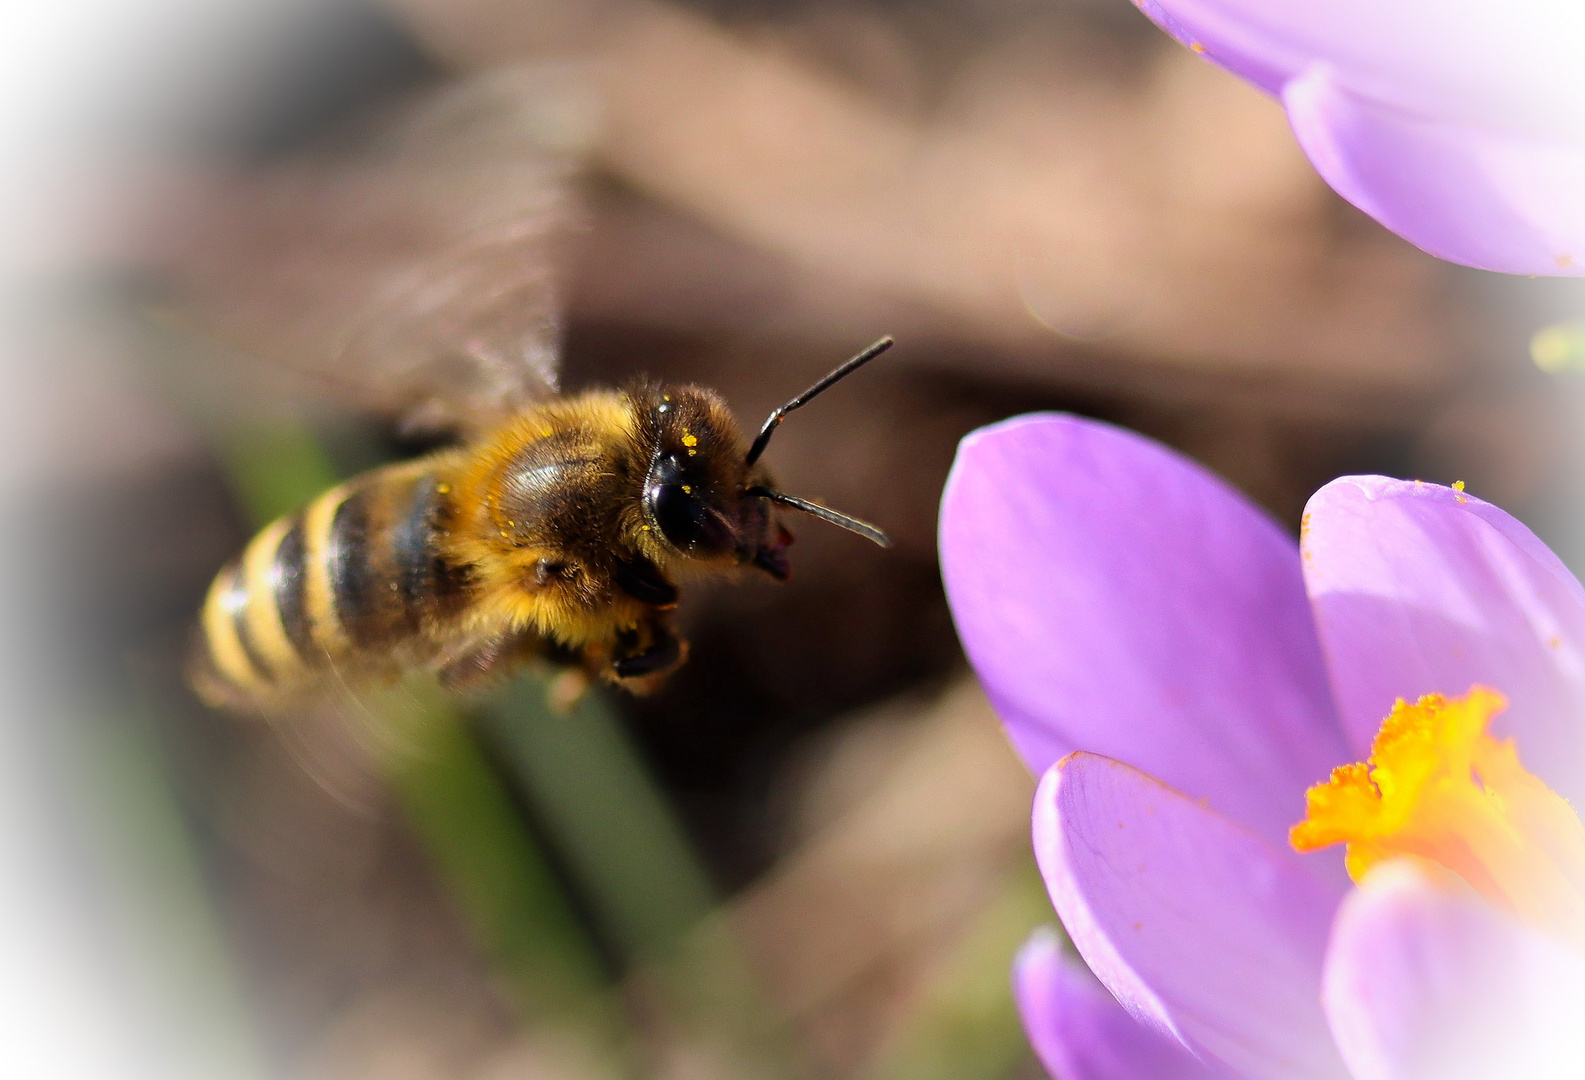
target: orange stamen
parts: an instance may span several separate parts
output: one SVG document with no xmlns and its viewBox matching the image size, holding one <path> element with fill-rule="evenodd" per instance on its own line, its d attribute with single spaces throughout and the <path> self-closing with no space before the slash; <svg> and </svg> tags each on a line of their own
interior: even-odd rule
<svg viewBox="0 0 1585 1080">
<path fill-rule="evenodd" d="M 1487 899 L 1526 920 L 1585 943 L 1585 826 L 1569 804 L 1521 765 L 1513 740 L 1497 740 L 1486 732 L 1489 721 L 1506 707 L 1506 699 L 1494 690 L 1476 685 L 1461 699 L 1429 694 L 1413 704 L 1398 700 L 1374 740 L 1369 762 L 1344 765 L 1306 793 L 1306 818 L 1291 829 L 1290 843 L 1301 852 L 1346 842 L 1346 867 L 1356 883 L 1379 861 L 1400 855 L 1432 860 L 1456 874 Z"/>
</svg>

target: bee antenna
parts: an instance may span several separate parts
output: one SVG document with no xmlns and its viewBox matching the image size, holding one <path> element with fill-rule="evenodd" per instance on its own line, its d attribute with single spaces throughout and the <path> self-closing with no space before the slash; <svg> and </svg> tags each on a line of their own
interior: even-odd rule
<svg viewBox="0 0 1585 1080">
<path fill-rule="evenodd" d="M 748 452 L 746 462 L 751 467 L 764 452 L 776 428 L 787 414 L 801 407 L 833 385 L 887 350 L 895 343 L 891 336 L 884 336 L 834 370 L 803 392 L 772 412 L 765 421 Z"/>
<path fill-rule="evenodd" d="M 893 545 L 886 533 L 877 527 L 814 502 L 796 497 L 764 486 L 749 487 L 748 496 L 760 497 L 798 510 L 825 521 L 870 540 L 883 548 L 889 548 Z"/>
</svg>

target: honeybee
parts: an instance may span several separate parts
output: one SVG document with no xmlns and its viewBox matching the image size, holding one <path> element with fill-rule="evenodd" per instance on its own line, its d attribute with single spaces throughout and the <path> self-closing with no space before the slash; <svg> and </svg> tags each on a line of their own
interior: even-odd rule
<svg viewBox="0 0 1585 1080">
<path fill-rule="evenodd" d="M 681 583 L 741 569 L 786 580 L 791 534 L 776 516 L 779 507 L 811 514 L 886 546 L 879 528 L 780 491 L 760 459 L 781 420 L 891 346 L 884 337 L 771 414 L 750 443 L 719 395 L 702 387 L 645 382 L 566 397 L 558 393 L 553 240 L 567 217 L 577 152 L 567 146 L 569 92 L 556 68 L 499 71 L 421 97 L 329 153 L 319 147 L 230 178 L 206 199 L 187 195 L 172 218 L 170 277 L 190 319 L 247 351 L 353 392 L 360 404 L 425 429 L 460 433 L 461 445 L 356 476 L 264 528 L 213 580 L 199 617 L 188 681 L 211 704 L 262 710 L 310 701 L 331 688 L 425 670 L 455 689 L 473 687 L 536 657 L 562 663 L 636 692 L 650 691 L 686 659 L 688 647 L 671 625 Z"/>
<path fill-rule="evenodd" d="M 528 407 L 473 445 L 370 471 L 326 492 L 298 512 L 271 523 L 215 578 L 203 607 L 191 682 L 214 705 L 263 707 L 315 693 L 328 677 L 362 679 L 424 668 L 450 688 L 470 688 L 535 657 L 576 664 L 607 681 L 643 693 L 685 661 L 688 647 L 670 625 L 682 581 L 748 566 L 782 582 L 791 574 L 786 550 L 793 538 L 773 509 L 780 505 L 825 520 L 885 547 L 890 541 L 878 527 L 778 490 L 760 458 L 784 417 L 892 346 L 886 336 L 773 412 L 749 444 L 720 396 L 704 387 L 639 382 L 621 391 L 594 391 Z"/>
</svg>

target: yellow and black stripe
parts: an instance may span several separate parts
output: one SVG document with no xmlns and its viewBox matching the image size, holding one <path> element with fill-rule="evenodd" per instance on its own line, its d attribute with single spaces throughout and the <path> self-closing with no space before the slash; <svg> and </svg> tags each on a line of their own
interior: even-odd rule
<svg viewBox="0 0 1585 1080">
<path fill-rule="evenodd" d="M 271 523 L 251 541 L 240 557 L 217 575 L 203 607 L 192 682 L 211 703 L 265 705 L 313 689 L 331 670 L 388 668 L 397 654 L 421 651 L 425 642 L 438 640 L 467 608 L 471 575 L 442 557 L 436 542 L 448 513 L 447 486 L 437 478 L 434 458 L 370 472 L 322 494 L 301 511 Z"/>
</svg>

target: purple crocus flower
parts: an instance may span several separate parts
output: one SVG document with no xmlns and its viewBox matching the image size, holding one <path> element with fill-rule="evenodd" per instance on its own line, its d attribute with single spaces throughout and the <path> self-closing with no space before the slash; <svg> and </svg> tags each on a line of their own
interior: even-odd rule
<svg viewBox="0 0 1585 1080">
<path fill-rule="evenodd" d="M 1514 274 L 1585 274 L 1585 63 L 1585 4 L 1564 0 L 1135 0 L 1140 9 L 1182 43 L 1281 99 L 1301 146 L 1323 178 L 1346 199 L 1390 229 L 1434 255 L 1462 264 Z"/>
<path fill-rule="evenodd" d="M 1530 531 L 1500 510 L 1452 488 L 1366 476 L 1334 480 L 1309 501 L 1301 547 L 1229 485 L 1173 452 L 1131 432 L 1068 416 L 1037 414 L 980 430 L 963 442 L 943 499 L 940 542 L 944 577 L 962 641 L 1017 750 L 1042 780 L 1034 806 L 1034 847 L 1056 909 L 1089 970 L 1064 954 L 1055 937 L 1036 935 L 1019 958 L 1014 981 L 1031 1042 L 1061 1080 L 1422 1078 L 1585 1075 L 1585 956 L 1425 865 L 1388 861 L 1352 887 L 1336 851 L 1296 854 L 1288 829 L 1305 814 L 1305 790 L 1340 764 L 1364 759 L 1394 701 L 1488 685 L 1509 699 L 1491 731 L 1513 739 L 1528 768 L 1555 791 L 1585 806 L 1585 589 Z"/>
</svg>

